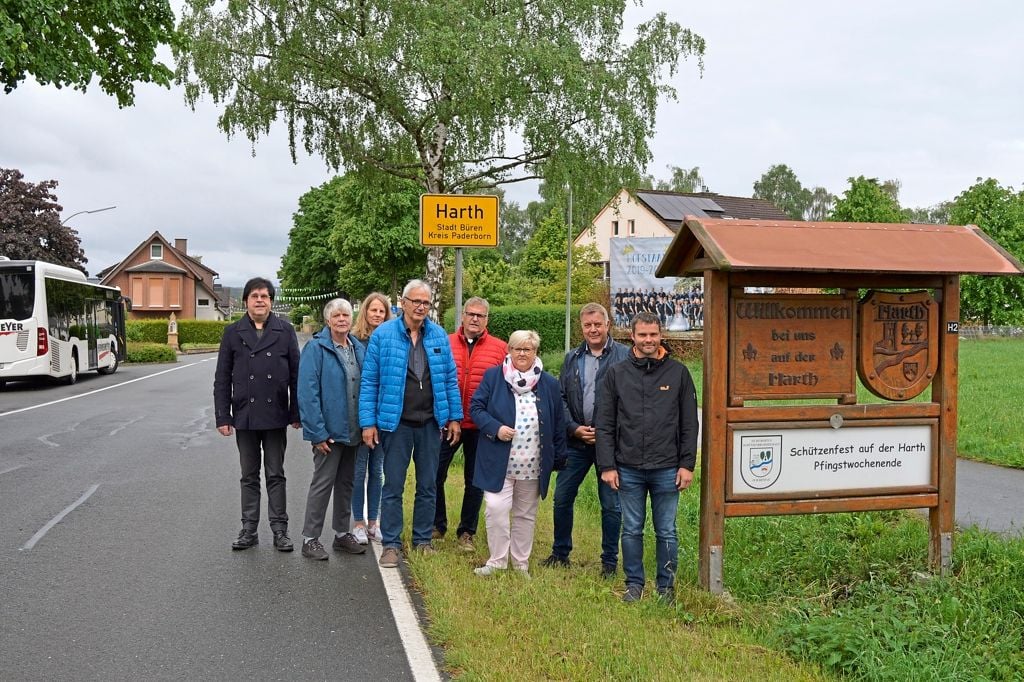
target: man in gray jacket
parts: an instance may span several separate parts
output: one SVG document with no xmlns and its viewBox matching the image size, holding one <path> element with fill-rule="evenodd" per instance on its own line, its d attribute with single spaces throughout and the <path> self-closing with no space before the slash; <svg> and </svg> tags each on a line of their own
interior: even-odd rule
<svg viewBox="0 0 1024 682">
<path fill-rule="evenodd" d="M 656 589 L 662 600 L 671 601 L 674 597 L 674 580 L 678 562 L 678 544 L 675 523 L 680 492 L 690 487 L 695 466 L 698 429 L 695 388 L 687 367 L 669 357 L 661 342 L 661 323 L 656 314 L 644 312 L 635 316 L 631 324 L 634 347 L 627 360 L 609 369 L 598 393 L 595 422 L 597 430 L 596 453 L 602 480 L 618 492 L 623 524 L 621 541 L 626 590 L 622 600 L 636 602 L 643 596 L 645 581 L 643 561 L 643 533 L 648 495 L 651 501 L 652 518 L 656 539 Z"/>
</svg>

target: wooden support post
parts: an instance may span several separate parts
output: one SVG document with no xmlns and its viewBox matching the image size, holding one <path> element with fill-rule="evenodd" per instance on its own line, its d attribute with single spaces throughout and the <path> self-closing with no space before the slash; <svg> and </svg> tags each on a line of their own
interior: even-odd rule
<svg viewBox="0 0 1024 682">
<path fill-rule="evenodd" d="M 705 276 L 704 362 L 701 449 L 701 496 L 698 579 L 700 587 L 715 594 L 723 593 L 723 552 L 724 546 L 726 446 L 727 429 L 726 425 L 729 343 L 729 290 L 728 273 L 719 271 L 706 271 Z"/>
<path fill-rule="evenodd" d="M 939 486 L 938 505 L 929 509 L 929 563 L 932 571 L 948 576 L 952 565 L 952 548 L 955 517 L 956 467 L 957 461 L 958 377 L 959 319 L 960 284 L 958 276 L 946 276 L 941 294 L 939 326 L 940 342 L 939 372 L 932 384 L 932 401 L 940 404 L 938 447 L 939 469 Z"/>
</svg>

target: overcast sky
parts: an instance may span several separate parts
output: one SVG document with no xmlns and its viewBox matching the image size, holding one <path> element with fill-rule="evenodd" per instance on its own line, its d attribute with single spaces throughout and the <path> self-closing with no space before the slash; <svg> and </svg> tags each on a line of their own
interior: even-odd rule
<svg viewBox="0 0 1024 682">
<path fill-rule="evenodd" d="M 658 0 L 627 12 L 628 24 L 661 10 L 708 41 L 702 77 L 693 61 L 683 62 L 672 81 L 680 100 L 660 105 L 650 173 L 664 179 L 667 166 L 699 167 L 711 191 L 750 197 L 753 183 L 774 163 L 788 163 L 805 186 L 823 186 L 840 195 L 850 175 L 900 179 L 903 206 L 928 206 L 952 198 L 983 176 L 1020 189 L 1024 172 L 1024 4 L 1018 0 L 967 2 L 961 0 L 828 2 L 722 0 L 700 3 Z M 68 223 L 79 231 L 91 274 L 119 261 L 157 229 L 168 239 L 188 238 L 189 252 L 220 273 L 221 284 L 238 286 L 255 273 L 275 278 L 299 196 L 331 176 L 320 160 L 305 158 L 293 165 L 282 128 L 252 148 L 243 137 L 228 141 L 216 126 L 217 110 L 207 101 L 194 112 L 185 105 L 181 90 L 139 85 L 135 107 L 123 110 L 96 88 L 85 94 L 26 83 L 9 95 L 0 95 L 0 167 L 19 168 L 31 182 L 56 178 L 64 218 L 76 212 L 116 205 L 116 210 L 76 216 Z M 524 205 L 535 197 L 533 187 L 511 185 L 507 197 Z"/>
</svg>

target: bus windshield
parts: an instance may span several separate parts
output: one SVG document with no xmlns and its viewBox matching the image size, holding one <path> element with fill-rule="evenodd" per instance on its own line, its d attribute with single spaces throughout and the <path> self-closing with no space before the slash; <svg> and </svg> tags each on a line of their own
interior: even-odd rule
<svg viewBox="0 0 1024 682">
<path fill-rule="evenodd" d="M 32 317 L 34 304 L 35 284 L 34 273 L 30 271 L 20 271 L 16 272 L 0 269 L 0 319 L 17 320 L 24 320 Z"/>
</svg>

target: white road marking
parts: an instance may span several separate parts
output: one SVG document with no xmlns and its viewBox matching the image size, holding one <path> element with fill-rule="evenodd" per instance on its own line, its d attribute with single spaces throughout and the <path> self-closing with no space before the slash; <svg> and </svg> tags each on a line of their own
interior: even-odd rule
<svg viewBox="0 0 1024 682">
<path fill-rule="evenodd" d="M 160 376 L 164 374 L 195 366 L 202 363 L 216 360 L 218 358 L 209 358 L 184 365 L 179 366 L 149 375 L 130 380 L 117 384 L 101 388 L 78 395 L 71 396 L 48 402 L 0 413 L 0 417 L 4 417 L 60 403 L 93 395 L 105 391 L 125 386 L 137 382 Z"/>
<path fill-rule="evenodd" d="M 100 484 L 94 484 L 76 501 L 67 507 L 58 514 L 33 535 L 31 539 L 20 549 L 22 551 L 32 549 L 44 535 L 72 511 L 86 501 L 98 488 Z"/>
<path fill-rule="evenodd" d="M 59 448 L 60 445 L 49 440 L 48 437 L 56 434 L 48 434 L 43 436 L 37 437 L 37 441 L 38 440 L 47 445 L 54 448 Z"/>
<path fill-rule="evenodd" d="M 23 465 L 17 465 L 4 470 L 0 471 L 0 475 L 10 473 L 19 469 L 23 468 Z"/>
<path fill-rule="evenodd" d="M 415 610 L 413 607 L 402 579 L 399 568 L 382 568 L 378 566 L 399 634 L 401 638 L 414 679 L 418 681 L 427 682 L 440 681 L 441 679 Z M 378 561 L 383 551 L 381 545 L 371 541 L 375 556 Z"/>
</svg>

